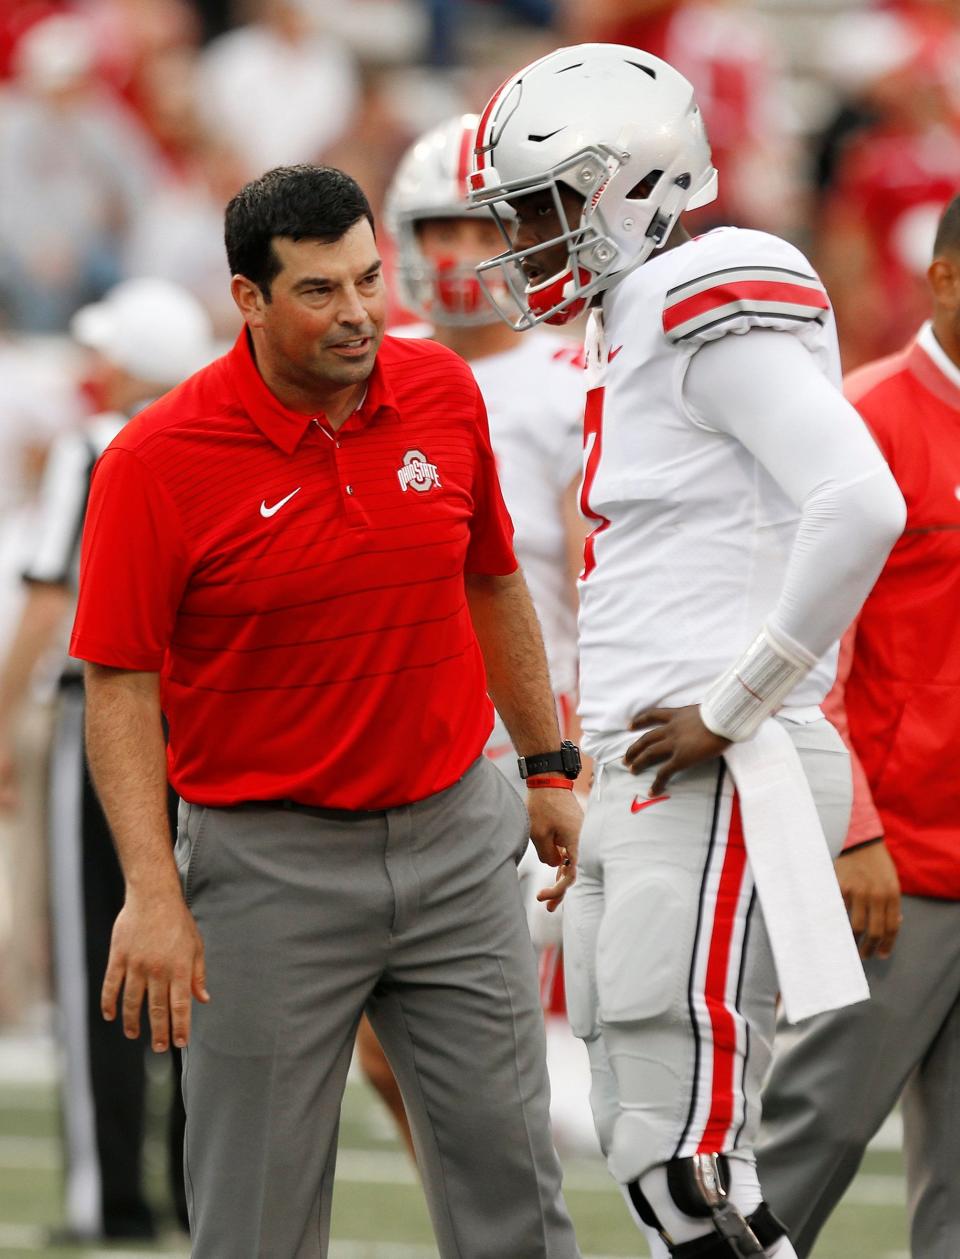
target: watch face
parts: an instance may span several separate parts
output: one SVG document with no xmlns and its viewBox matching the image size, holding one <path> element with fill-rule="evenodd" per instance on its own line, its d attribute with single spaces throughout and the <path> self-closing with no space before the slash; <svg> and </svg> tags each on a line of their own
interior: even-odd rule
<svg viewBox="0 0 960 1259">
<path fill-rule="evenodd" d="M 564 740 L 561 744 L 561 765 L 568 777 L 576 778 L 581 770 L 582 764 L 579 748 L 569 740 Z"/>
</svg>

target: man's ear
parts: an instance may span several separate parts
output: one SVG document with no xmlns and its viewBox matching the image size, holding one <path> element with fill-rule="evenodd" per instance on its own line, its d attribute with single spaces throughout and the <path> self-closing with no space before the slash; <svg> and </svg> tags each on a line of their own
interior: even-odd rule
<svg viewBox="0 0 960 1259">
<path fill-rule="evenodd" d="M 235 274 L 231 280 L 231 295 L 246 323 L 250 328 L 262 327 L 264 311 L 267 301 L 259 286 L 241 274 Z"/>
<path fill-rule="evenodd" d="M 948 254 L 942 254 L 934 259 L 927 271 L 928 281 L 937 305 L 941 308 L 954 314 L 960 311 L 960 261 Z"/>
</svg>

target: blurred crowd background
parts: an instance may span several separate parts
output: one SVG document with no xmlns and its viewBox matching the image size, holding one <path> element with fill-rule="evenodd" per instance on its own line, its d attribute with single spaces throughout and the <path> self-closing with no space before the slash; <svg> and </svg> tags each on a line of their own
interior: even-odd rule
<svg viewBox="0 0 960 1259">
<path fill-rule="evenodd" d="M 125 277 L 158 276 L 188 288 L 207 308 L 219 338 L 229 343 L 240 325 L 229 296 L 222 237 L 222 207 L 243 182 L 275 164 L 324 160 L 357 176 L 378 212 L 397 159 L 415 135 L 456 112 L 478 109 L 506 74 L 560 44 L 598 39 L 636 45 L 665 58 L 693 80 L 721 173 L 720 200 L 695 216 L 699 230 L 723 222 L 768 229 L 800 244 L 821 271 L 837 310 L 846 369 L 901 346 L 926 315 L 924 275 L 939 211 L 960 186 L 960 0 L 388 0 L 0 0 L 0 654 L 17 611 L 20 546 L 29 533 L 32 497 L 50 439 L 102 407 L 96 363 L 68 335 L 73 314 Z M 0 711 L 21 759 L 24 780 L 0 826 L 0 1028 L 31 1018 L 48 993 L 47 944 L 42 914 L 43 856 L 40 792 L 43 719 Z"/>
</svg>

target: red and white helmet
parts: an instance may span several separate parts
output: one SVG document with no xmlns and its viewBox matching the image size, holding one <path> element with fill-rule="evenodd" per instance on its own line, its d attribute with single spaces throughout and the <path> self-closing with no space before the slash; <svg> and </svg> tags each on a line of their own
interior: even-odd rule
<svg viewBox="0 0 960 1259">
<path fill-rule="evenodd" d="M 398 248 L 397 282 L 403 304 L 423 319 L 438 325 L 473 326 L 497 321 L 498 315 L 485 296 L 474 268 L 453 259 L 428 260 L 421 249 L 417 228 L 424 220 L 446 218 L 475 218 L 478 212 L 467 201 L 466 181 L 475 141 L 477 115 L 469 114 L 455 117 L 423 134 L 402 157 L 385 198 L 385 222 Z"/>
<path fill-rule="evenodd" d="M 704 127 L 691 84 L 667 63 L 639 49 L 612 44 L 584 44 L 554 51 L 516 73 L 494 94 L 479 119 L 473 165 L 468 182 L 470 204 L 489 206 L 498 217 L 513 198 L 550 189 L 563 231 L 551 240 L 522 251 L 513 248 L 481 265 L 479 275 L 502 316 L 519 331 L 541 322 L 565 323 L 583 310 L 592 294 L 610 287 L 663 244 L 682 211 L 707 204 L 716 197 L 717 180 Z M 519 262 L 561 242 L 567 245 L 567 266 L 534 286 L 527 283 Z M 559 194 L 560 184 L 572 189 L 585 200 L 579 222 L 568 222 Z M 511 298 L 505 305 L 496 296 L 505 286 Z"/>
</svg>

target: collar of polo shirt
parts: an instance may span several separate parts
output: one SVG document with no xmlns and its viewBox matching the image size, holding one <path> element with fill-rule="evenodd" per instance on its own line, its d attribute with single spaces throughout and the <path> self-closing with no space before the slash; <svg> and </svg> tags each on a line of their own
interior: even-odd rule
<svg viewBox="0 0 960 1259">
<path fill-rule="evenodd" d="M 289 455 L 296 449 L 313 420 L 320 417 L 291 410 L 282 403 L 267 386 L 259 372 L 251 349 L 248 332 L 244 327 L 227 359 L 238 392 L 251 419 L 272 443 Z M 383 372 L 378 355 L 368 380 L 366 394 L 360 406 L 340 428 L 349 431 L 364 427 L 375 418 L 391 418 L 399 422 L 399 413 L 393 392 Z"/>
</svg>

